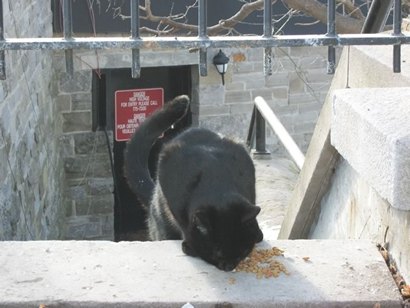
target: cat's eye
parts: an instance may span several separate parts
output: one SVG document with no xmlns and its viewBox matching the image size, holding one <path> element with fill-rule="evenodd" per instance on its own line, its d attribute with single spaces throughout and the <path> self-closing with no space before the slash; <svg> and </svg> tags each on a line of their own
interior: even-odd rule
<svg viewBox="0 0 410 308">
<path fill-rule="evenodd" d="M 196 225 L 197 230 L 203 235 L 208 235 L 209 232 L 208 231 L 206 227 L 202 225 Z"/>
</svg>

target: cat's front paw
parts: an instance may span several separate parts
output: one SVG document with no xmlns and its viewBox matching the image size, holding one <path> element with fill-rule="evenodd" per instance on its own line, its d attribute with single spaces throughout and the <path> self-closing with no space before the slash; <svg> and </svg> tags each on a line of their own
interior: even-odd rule
<svg viewBox="0 0 410 308">
<path fill-rule="evenodd" d="M 188 243 L 189 242 L 183 241 L 182 244 L 182 250 L 185 254 L 195 257 L 197 256 L 196 252 L 194 251 Z"/>
</svg>

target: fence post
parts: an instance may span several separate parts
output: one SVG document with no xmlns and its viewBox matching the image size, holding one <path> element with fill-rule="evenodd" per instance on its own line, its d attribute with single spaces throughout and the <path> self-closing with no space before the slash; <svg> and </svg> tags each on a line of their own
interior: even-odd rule
<svg viewBox="0 0 410 308">
<path fill-rule="evenodd" d="M 393 35 L 398 36 L 402 35 L 401 28 L 402 19 L 401 12 L 401 5 L 402 1 L 400 0 L 395 0 L 394 4 L 393 19 L 394 27 L 393 31 Z M 400 73 L 401 71 L 401 44 L 398 44 L 393 46 L 393 69 L 394 73 Z"/>
<path fill-rule="evenodd" d="M 335 37 L 336 35 L 336 26 L 335 19 L 336 9 L 335 0 L 328 0 L 327 17 L 327 36 L 331 37 Z M 327 73 L 329 74 L 333 74 L 335 73 L 336 63 L 336 58 L 335 47 L 333 46 L 329 46 L 328 49 L 328 54 Z"/>
<path fill-rule="evenodd" d="M 272 4 L 271 0 L 265 0 L 264 3 L 264 28 L 263 26 L 264 32 L 263 37 L 268 38 L 272 37 Z M 272 48 L 264 48 L 264 64 L 263 68 L 264 70 L 264 76 L 268 76 L 272 75 L 272 63 L 273 61 Z"/>
<path fill-rule="evenodd" d="M 266 125 L 265 120 L 260 112 L 256 106 L 255 107 L 255 148 L 252 152 L 253 157 L 259 159 L 270 159 L 271 157 L 270 152 L 266 150 Z"/>
<path fill-rule="evenodd" d="M 131 0 L 130 6 L 131 12 L 131 35 L 132 39 L 138 39 L 140 38 L 139 33 L 139 0 Z M 140 64 L 140 50 L 136 48 L 132 48 L 132 63 L 131 72 L 132 78 L 139 78 L 141 69 Z"/>
<path fill-rule="evenodd" d="M 72 0 L 63 0 L 63 15 L 64 35 L 64 39 L 67 40 L 71 40 L 72 38 L 73 31 L 72 24 Z M 66 71 L 71 78 L 73 75 L 74 68 L 73 59 L 73 50 L 68 48 L 65 52 L 66 67 Z"/>
<path fill-rule="evenodd" d="M 199 0 L 198 17 L 198 37 L 201 39 L 206 39 L 208 38 L 207 33 L 207 0 Z M 207 49 L 205 48 L 200 48 L 199 51 L 199 68 L 200 76 L 207 76 Z"/>
<path fill-rule="evenodd" d="M 5 51 L 3 50 L 1 51 L 0 52 L 0 80 L 4 80 L 6 79 L 5 66 Z M 0 0 L 0 41 L 3 41 L 4 39 L 4 35 L 3 16 L 3 5 L 2 0 Z"/>
</svg>

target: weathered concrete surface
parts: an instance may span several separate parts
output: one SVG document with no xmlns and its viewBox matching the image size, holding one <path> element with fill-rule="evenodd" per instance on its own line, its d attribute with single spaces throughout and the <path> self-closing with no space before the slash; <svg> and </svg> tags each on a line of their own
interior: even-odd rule
<svg viewBox="0 0 410 308">
<path fill-rule="evenodd" d="M 179 241 L 147 242 L 98 242 L 78 241 L 0 242 L 0 307 L 37 307 L 42 304 L 51 307 L 179 307 L 189 302 L 195 307 L 235 307 L 377 307 L 400 307 L 401 298 L 382 257 L 373 243 L 369 241 L 337 241 L 300 240 L 263 242 L 260 246 L 265 248 L 274 246 L 284 250 L 284 256 L 275 258 L 286 267 L 289 275 L 282 274 L 277 278 L 268 278 L 257 279 L 254 274 L 239 272 L 223 272 L 199 259 L 182 254 Z"/>
<path fill-rule="evenodd" d="M 379 193 L 381 197 L 387 199 L 393 207 L 402 210 L 410 210 L 410 111 L 408 99 L 410 88 L 391 88 L 385 89 L 377 88 L 369 90 L 368 88 L 339 90 L 334 92 L 331 132 L 331 143 L 356 171 Z"/>
<path fill-rule="evenodd" d="M 312 227 L 309 238 L 314 239 L 367 239 L 377 243 L 381 243 L 385 245 L 393 257 L 397 267 L 406 282 L 410 282 L 410 239 L 409 235 L 410 225 L 410 211 L 404 211 L 393 208 L 375 189 L 371 187 L 365 179 L 353 168 L 349 164 L 346 160 L 341 159 L 337 165 L 332 180 L 331 187 L 326 193 L 321 201 L 321 210 L 320 215 L 317 221 Z"/>
<path fill-rule="evenodd" d="M 254 159 L 254 163 L 256 172 L 256 205 L 261 206 L 261 211 L 258 217 L 258 222 L 263 232 L 265 239 L 273 240 L 277 239 L 278 234 L 292 194 L 293 189 L 299 174 L 299 170 L 294 162 L 287 158 L 272 155 L 272 159 Z"/>
</svg>

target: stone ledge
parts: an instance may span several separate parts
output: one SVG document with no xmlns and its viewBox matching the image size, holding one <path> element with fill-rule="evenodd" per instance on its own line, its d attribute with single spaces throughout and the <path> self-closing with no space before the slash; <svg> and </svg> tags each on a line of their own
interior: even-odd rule
<svg viewBox="0 0 410 308">
<path fill-rule="evenodd" d="M 284 256 L 276 257 L 289 271 L 289 275 L 282 274 L 277 278 L 268 278 L 257 279 L 254 274 L 239 272 L 223 272 L 199 259 L 183 255 L 180 241 L 142 242 L 41 241 L 31 242 L 0 242 L 0 307 L 37 307 L 41 304 L 51 307 L 180 307 L 188 302 L 197 307 L 361 307 L 401 307 L 401 297 L 385 264 L 374 243 L 361 240 L 342 241 L 320 240 L 265 241 L 258 246 L 265 248 L 274 246 L 284 250 Z"/>
<path fill-rule="evenodd" d="M 410 210 L 410 111 L 408 99 L 410 88 L 393 88 L 373 89 L 355 89 L 339 90 L 334 92 L 331 131 L 331 143 L 358 173 L 385 199 L 395 208 L 402 210 Z"/>
</svg>

